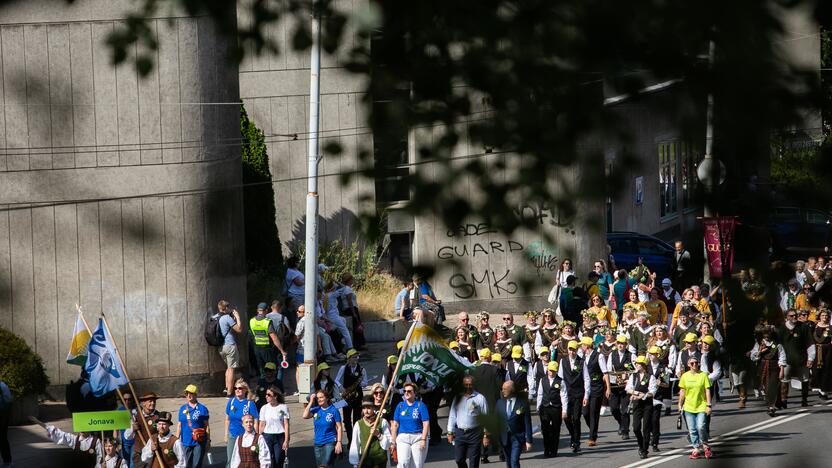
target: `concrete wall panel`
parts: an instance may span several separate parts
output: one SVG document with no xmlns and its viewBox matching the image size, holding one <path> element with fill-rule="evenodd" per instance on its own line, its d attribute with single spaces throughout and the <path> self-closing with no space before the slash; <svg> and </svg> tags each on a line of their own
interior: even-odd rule
<svg viewBox="0 0 832 468">
<path fill-rule="evenodd" d="M 93 68 L 93 90 L 96 136 L 97 166 L 119 166 L 119 155 L 118 151 L 119 133 L 118 92 L 117 87 L 116 70 L 105 64 L 109 63 L 111 54 L 105 43 L 107 35 L 113 31 L 114 23 L 94 23 L 91 25 L 92 31 Z"/>
<path fill-rule="evenodd" d="M 204 373 L 221 368 L 216 352 L 210 352 L 202 336 L 208 306 L 227 296 L 245 311 L 245 275 L 239 147 L 226 142 L 239 137 L 239 86 L 236 68 L 225 60 L 231 47 L 228 39 L 218 34 L 209 18 L 169 18 L 151 24 L 159 39 L 158 67 L 144 80 L 130 63 L 115 69 L 110 63 L 111 52 L 103 40 L 116 27 L 121 27 L 129 0 L 81 0 L 57 8 L 51 0 L 35 0 L 0 6 L 0 76 L 3 84 L 0 117 L 4 123 L 0 168 L 0 324 L 23 336 L 43 356 L 48 375 L 55 385 L 78 377 L 78 369 L 63 362 L 79 303 L 92 327 L 100 311 L 104 313 L 133 380 L 154 379 L 143 388 L 160 385 L 158 378 Z M 15 18 L 28 18 L 25 25 L 7 24 Z M 177 191 L 196 193 L 207 190 L 209 194 L 177 195 Z M 265 100 L 264 115 L 268 116 L 269 101 Z M 30 209 L 32 202 L 45 205 Z M 209 190 L 233 187 L 214 193 Z"/>
<path fill-rule="evenodd" d="M 73 23 L 69 25 L 70 35 L 69 45 L 71 70 L 68 76 L 71 78 L 72 98 L 73 111 L 72 116 L 74 144 L 75 167 L 93 167 L 97 166 L 98 155 L 96 151 L 96 119 L 95 94 L 93 69 L 93 42 L 92 25 L 88 23 Z"/>
<path fill-rule="evenodd" d="M 11 256 L 10 233 L 10 213 L 5 205 L 0 205 L 0 309 L 6 313 L 0 313 L 0 326 L 11 330 L 13 326 L 13 313 L 8 313 L 12 310 Z"/>
<path fill-rule="evenodd" d="M 145 300 L 146 322 L 148 341 L 148 350 L 147 355 L 149 375 L 169 375 L 169 361 L 170 357 L 168 342 L 167 279 L 165 251 L 165 221 L 163 199 L 158 197 L 150 197 L 142 199 L 142 217 L 144 249 Z"/>
<path fill-rule="evenodd" d="M 11 259 L 12 314 L 12 324 L 13 330 L 30 344 L 35 344 L 36 336 L 34 316 L 34 279 L 32 251 L 32 214 L 29 208 L 22 207 L 9 213 L 9 228 Z"/>
<path fill-rule="evenodd" d="M 24 30 L 23 26 L 2 26 L 0 30 L 3 46 L 4 99 L 5 103 L 6 143 L 7 153 L 6 170 L 29 170 L 28 139 L 28 119 L 26 101 L 27 103 Z"/>
<path fill-rule="evenodd" d="M 51 144 L 51 120 L 49 110 L 49 66 L 47 34 L 47 27 L 43 25 L 26 25 L 24 29 L 24 50 L 26 73 L 28 136 L 28 146 L 30 150 L 30 169 L 48 169 L 52 167 Z"/>
<path fill-rule="evenodd" d="M 71 330 L 76 320 L 76 306 L 80 304 L 79 265 L 78 231 L 77 220 L 77 205 L 71 205 L 55 206 L 55 221 L 56 269 L 57 273 L 56 284 L 58 318 L 60 325 L 57 344 L 58 342 L 59 358 L 63 352 L 68 350 L 72 339 L 71 334 L 67 330 Z M 79 369 L 75 366 L 70 366 L 61 360 L 57 376 L 58 382 L 65 382 L 78 377 Z M 88 311 L 89 321 L 94 318 L 95 311 Z M 0 234 L 4 227 L 0 225 Z M 4 218 L 0 214 L 0 221 Z"/>
<path fill-rule="evenodd" d="M 164 241 L 165 253 L 167 324 L 166 333 L 168 337 L 170 375 L 189 375 L 188 362 L 180 357 L 188 355 L 189 335 L 195 335 L 200 336 L 201 329 L 189 326 L 186 293 L 186 270 L 184 218 L 184 202 L 182 197 L 166 197 L 163 203 L 165 235 Z"/>
<path fill-rule="evenodd" d="M 61 360 L 58 336 L 60 331 L 57 304 L 57 292 L 54 286 L 57 282 L 55 214 L 54 207 L 45 207 L 32 209 L 33 259 L 35 306 L 36 351 L 44 360 L 44 364 L 48 374 L 57 375 L 59 371 L 59 364 Z"/>
<path fill-rule="evenodd" d="M 47 39 L 49 63 L 49 92 L 51 135 L 53 148 L 52 161 L 52 168 L 73 168 L 75 164 L 75 156 L 73 150 L 73 135 L 74 131 L 72 91 L 71 80 L 66 79 L 71 72 L 70 35 L 70 26 L 65 24 L 48 25 L 48 35 Z"/>
</svg>

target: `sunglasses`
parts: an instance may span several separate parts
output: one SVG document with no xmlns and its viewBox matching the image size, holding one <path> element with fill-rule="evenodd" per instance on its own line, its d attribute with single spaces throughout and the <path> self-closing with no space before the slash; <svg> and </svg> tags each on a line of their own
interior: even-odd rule
<svg viewBox="0 0 832 468">
<path fill-rule="evenodd" d="M 502 320 L 507 321 L 509 321 L 513 319 L 510 317 L 503 317 Z"/>
<path fill-rule="evenodd" d="M 463 318 L 465 319 L 459 319 L 459 321 L 467 322 L 469 319 L 467 318 Z"/>
<path fill-rule="evenodd" d="M 375 395 L 383 395 L 383 392 L 381 391 L 377 391 L 372 393 Z"/>
<path fill-rule="evenodd" d="M 235 390 L 245 390 L 248 388 L 244 387 L 234 387 Z"/>
<path fill-rule="evenodd" d="M 405 395 L 406 394 L 411 393 L 413 393 L 413 390 L 404 390 Z"/>
<path fill-rule="evenodd" d="M 794 318 L 797 316 L 794 314 L 790 314 L 785 317 L 787 318 Z"/>
<path fill-rule="evenodd" d="M 266 393 L 266 396 L 270 397 L 274 397 L 275 395 L 272 393 Z"/>
</svg>

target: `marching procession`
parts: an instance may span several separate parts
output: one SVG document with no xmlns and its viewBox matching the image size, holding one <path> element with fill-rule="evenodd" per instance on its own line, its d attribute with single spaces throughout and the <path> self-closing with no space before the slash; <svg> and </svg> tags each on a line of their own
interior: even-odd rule
<svg viewBox="0 0 832 468">
<path fill-rule="evenodd" d="M 642 459 L 661 451 L 662 427 L 686 425 L 691 459 L 714 457 L 709 441 L 712 412 L 720 400 L 735 392 L 740 410 L 752 399 L 760 399 L 770 417 L 791 403 L 807 406 L 810 391 L 825 399 L 832 389 L 830 311 L 812 298 L 832 273 L 812 260 L 812 269 L 803 264 L 778 293 L 783 310 L 760 319 L 754 332 L 754 345 L 741 357 L 725 352 L 727 318 L 719 286 L 684 284 L 683 273 L 660 281 L 644 264 L 629 272 L 607 273 L 607 260 L 597 260 L 585 283 L 579 287 L 568 260 L 564 261 L 550 297 L 553 307 L 524 313 L 525 324 L 517 324 L 513 313 L 458 312 L 454 329 L 445 328 L 441 303 L 423 278 L 406 284 L 396 302 L 397 313 L 412 325 L 407 337 L 390 350 L 380 382 L 373 382 L 360 362 L 360 351 L 346 345 L 364 341 L 343 323 L 329 327 L 337 314 L 351 316 L 360 323 L 357 304 L 347 285 L 330 283 L 323 289 L 318 306 L 317 372 L 301 418 L 312 420 L 316 466 L 333 467 L 344 457 L 352 466 L 422 468 L 432 446 L 450 442 L 458 468 L 476 467 L 496 456 L 510 468 L 520 467 L 520 454 L 541 443 L 545 459 L 558 457 L 562 424 L 568 434 L 568 447 L 575 456 L 609 441 L 599 435 L 599 421 L 610 414 L 617 424 L 617 437 L 624 442 L 634 435 L 633 451 Z M 284 395 L 288 351 L 302 348 L 304 306 L 291 298 L 261 305 L 248 326 L 257 367 L 252 379 L 240 378 L 238 347 L 247 340 L 237 311 L 221 300 L 216 318 L 219 351 L 229 369 L 223 432 L 227 467 L 289 467 L 290 417 Z M 122 408 L 132 409 L 132 428 L 108 434 L 65 432 L 51 425 L 43 425 L 50 440 L 85 455 L 85 465 L 103 467 L 208 467 L 211 438 L 208 407 L 199 402 L 197 386 L 189 385 L 183 390 L 184 402 L 175 414 L 156 411 L 156 393 L 141 394 L 132 405 L 133 391 L 117 391 Z M 743 292 L 756 301 L 768 294 L 754 271 L 744 272 Z M 303 286 L 303 274 L 292 273 L 290 286 Z M 439 424 L 439 408 L 448 406 L 447 424 Z M 793 387 L 799 397 L 788 401 Z M 533 440 L 538 427 L 542 440 Z M 417 354 L 432 346 L 430 354 Z"/>
</svg>

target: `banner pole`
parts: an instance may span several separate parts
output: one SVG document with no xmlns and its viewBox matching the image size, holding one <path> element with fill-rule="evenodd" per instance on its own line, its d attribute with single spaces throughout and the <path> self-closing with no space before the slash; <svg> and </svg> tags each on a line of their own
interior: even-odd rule
<svg viewBox="0 0 832 468">
<path fill-rule="evenodd" d="M 116 352 L 117 357 L 127 380 L 129 388 L 138 403 L 138 396 L 133 386 L 128 374 L 123 360 L 120 355 L 120 352 L 113 338 L 112 343 L 113 347 Z M 149 426 L 141 408 L 137 406 L 137 414 L 139 415 L 143 425 L 148 434 L 148 441 L 143 441 L 143 443 L 151 442 L 150 439 L 152 435 L 150 431 Z M 108 335 L 112 338 L 112 334 L 110 331 L 106 318 L 102 311 L 101 318 Z M 165 465 L 160 454 L 158 451 L 154 451 L 155 456 L 160 466 L 165 466 Z M 141 436 L 140 430 L 139 435 Z"/>
<path fill-rule="evenodd" d="M 75 305 L 81 319 L 89 334 L 92 335 L 92 331 L 89 326 L 83 315 L 80 305 L 76 303 Z M 116 391 L 119 398 L 122 403 L 127 411 L 130 411 L 122 392 L 118 387 Z M 137 413 L 141 412 L 141 410 L 138 406 L 138 397 L 132 389 L 131 386 L 131 390 L 133 393 L 133 397 L 136 404 Z M 146 442 L 143 435 L 141 431 L 137 431 L 138 436 L 144 445 Z M 133 419 L 133 415 L 131 413 L 131 420 Z M 124 368 L 124 365 L 122 361 L 122 368 Z M 120 362 L 121 360 L 120 356 L 119 358 Z M 108 331 L 109 334 L 109 328 Z"/>
<path fill-rule="evenodd" d="M 381 402 L 380 413 L 376 415 L 376 418 L 370 431 L 369 436 L 363 447 L 360 460 L 357 467 L 361 468 L 374 433 L 375 432 L 380 419 L 383 419 L 383 411 L 388 398 L 389 398 L 391 391 L 394 387 L 396 378 L 403 359 L 402 360 L 404 354 L 408 348 L 417 322 L 414 321 L 409 330 L 406 336 L 404 345 L 403 345 L 398 357 L 396 367 L 392 375 L 391 380 Z M 353 428 L 347 428 L 347 431 L 351 431 Z"/>
</svg>

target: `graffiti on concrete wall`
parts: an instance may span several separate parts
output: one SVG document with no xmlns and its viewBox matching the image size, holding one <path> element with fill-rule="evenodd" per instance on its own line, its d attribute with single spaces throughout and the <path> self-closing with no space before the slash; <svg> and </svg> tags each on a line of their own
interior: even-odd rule
<svg viewBox="0 0 832 468">
<path fill-rule="evenodd" d="M 513 273 L 511 268 L 496 266 L 488 260 L 496 255 L 520 256 L 524 261 L 513 264 L 528 265 L 536 271 L 538 277 L 544 276 L 547 272 L 557 270 L 558 258 L 555 248 L 540 241 L 534 241 L 526 245 L 511 239 L 495 239 L 493 234 L 499 234 L 486 223 L 466 224 L 446 230 L 447 243 L 439 245 L 436 251 L 436 258 L 447 261 L 475 258 L 481 260 L 476 263 L 484 267 L 455 273 L 448 278 L 448 283 L 456 299 L 483 299 L 506 298 L 513 296 L 519 291 L 517 276 L 518 272 Z M 464 243 L 456 242 L 450 243 L 462 239 Z"/>
</svg>

